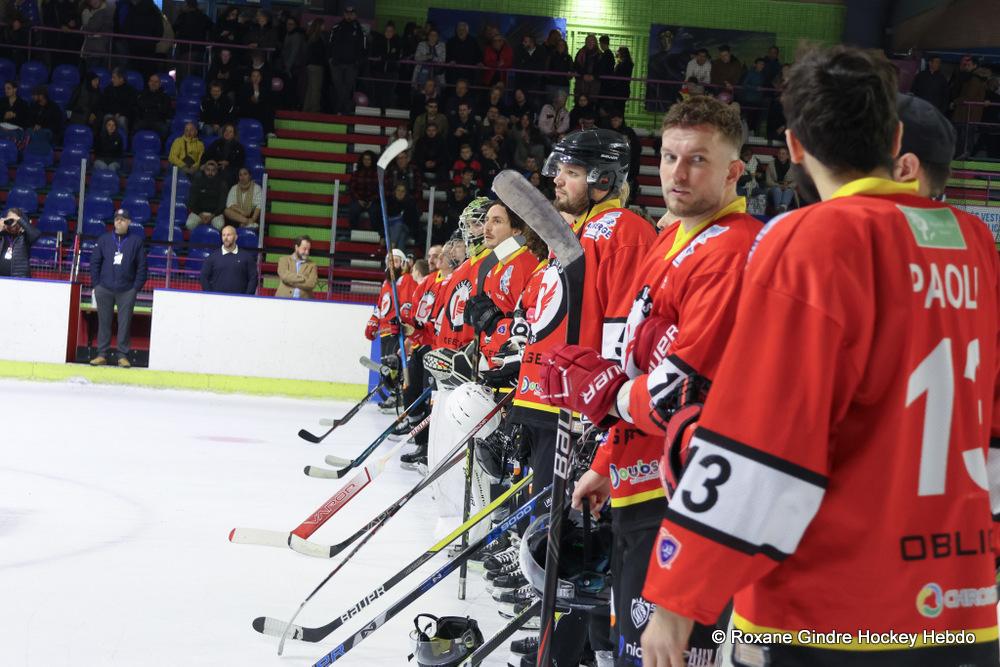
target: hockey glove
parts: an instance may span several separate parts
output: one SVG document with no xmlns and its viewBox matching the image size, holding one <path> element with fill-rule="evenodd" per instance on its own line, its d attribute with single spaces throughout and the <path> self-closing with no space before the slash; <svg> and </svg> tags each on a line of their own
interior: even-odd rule
<svg viewBox="0 0 1000 667">
<path fill-rule="evenodd" d="M 639 324 L 626 348 L 624 368 L 631 377 L 649 373 L 666 358 L 669 347 L 677 335 L 677 327 L 666 318 L 659 316 L 651 316 Z"/>
<path fill-rule="evenodd" d="M 668 499 L 672 497 L 677 488 L 684 469 L 690 456 L 689 446 L 703 407 L 700 403 L 689 403 L 675 412 L 667 423 L 663 455 L 659 465 L 661 481 Z"/>
<path fill-rule="evenodd" d="M 475 382 L 475 375 L 471 355 L 471 345 L 461 350 L 441 349 L 435 349 L 424 355 L 424 367 L 435 379 L 440 388 L 453 388 L 467 382 Z"/>
<path fill-rule="evenodd" d="M 377 318 L 373 315 L 366 324 L 365 333 L 366 340 L 374 341 L 378 335 L 379 324 Z"/>
<path fill-rule="evenodd" d="M 389 319 L 389 326 L 390 332 L 392 336 L 398 336 L 400 332 L 400 321 L 397 317 L 393 317 Z"/>
<path fill-rule="evenodd" d="M 525 343 L 524 337 L 514 336 L 504 342 L 497 354 L 490 359 L 494 367 L 482 372 L 483 380 L 487 386 L 498 389 L 516 386 L 520 374 L 521 360 Z"/>
<path fill-rule="evenodd" d="M 503 311 L 494 303 L 490 297 L 484 294 L 476 294 L 465 303 L 464 322 L 472 327 L 477 336 L 483 334 L 492 335 L 498 323 L 504 316 Z"/>
<path fill-rule="evenodd" d="M 551 405 L 580 412 L 596 425 L 606 427 L 614 423 L 618 418 L 609 414 L 616 403 L 618 391 L 628 379 L 623 370 L 614 362 L 602 358 L 595 350 L 575 345 L 556 346 L 543 358 L 540 379 L 542 397 Z"/>
</svg>

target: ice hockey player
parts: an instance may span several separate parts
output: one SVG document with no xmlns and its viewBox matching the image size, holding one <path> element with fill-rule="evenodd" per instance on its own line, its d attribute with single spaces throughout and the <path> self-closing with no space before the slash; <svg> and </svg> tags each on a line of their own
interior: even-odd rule
<svg viewBox="0 0 1000 667">
<path fill-rule="evenodd" d="M 890 181 L 901 138 L 894 69 L 880 54 L 844 46 L 804 54 L 794 65 L 782 97 L 790 156 L 808 171 L 824 201 L 776 219 L 761 232 L 745 271 L 735 324 L 696 429 L 687 447 L 688 459 L 651 553 L 644 597 L 657 606 L 641 640 L 645 666 L 678 667 L 694 620 L 710 624 L 734 595 L 735 630 L 761 634 L 752 642 L 734 643 L 734 665 L 882 666 L 998 665 L 994 547 L 1000 426 L 997 399 L 1000 268 L 992 236 L 979 218 L 917 195 L 917 184 Z"/>
<path fill-rule="evenodd" d="M 385 277 L 375 307 L 366 327 L 365 336 L 370 341 L 374 341 L 378 337 L 380 345 L 380 354 L 383 359 L 399 352 L 399 341 L 400 321 L 397 319 L 390 280 L 390 275 L 395 275 L 397 287 L 399 287 L 406 258 L 405 254 L 400 249 L 393 249 L 391 254 L 386 259 Z M 390 394 L 379 406 L 383 411 L 395 411 L 397 407 L 397 401 L 394 394 Z M 393 264 L 390 272 L 389 262 Z"/>
<path fill-rule="evenodd" d="M 622 276 L 630 276 L 655 240 L 655 230 L 649 222 L 622 206 L 628 197 L 627 177 L 630 160 L 630 146 L 622 136 L 610 130 L 594 129 L 570 133 L 554 146 L 543 167 L 543 174 L 554 178 L 556 208 L 568 218 L 584 249 L 585 264 L 579 337 L 580 344 L 603 352 L 608 359 L 619 359 L 620 341 L 632 299 L 630 280 L 623 280 Z M 551 265 L 544 273 L 535 308 L 529 321 L 531 335 L 523 354 L 513 416 L 522 425 L 522 438 L 526 438 L 530 448 L 535 488 L 551 483 L 559 409 L 542 397 L 540 387 L 541 357 L 556 345 L 564 345 L 566 338 L 565 296 L 556 267 Z M 585 614 L 578 612 L 561 616 L 554 633 L 553 655 L 558 664 L 575 664 L 582 650 L 589 620 Z M 602 634 L 606 635 L 608 621 L 606 617 L 595 622 L 595 629 L 603 623 Z M 525 656 L 525 664 L 534 664 L 534 656 Z M 596 648 L 611 649 L 610 643 Z"/>
<path fill-rule="evenodd" d="M 955 154 L 956 132 L 951 122 L 932 104 L 916 96 L 899 94 L 897 98 L 897 109 L 903 128 L 903 138 L 899 154 L 896 158 L 894 168 L 894 179 L 898 181 L 917 181 L 919 195 L 942 200 L 950 173 L 951 158 Z"/>
<path fill-rule="evenodd" d="M 597 350 L 575 345 L 555 346 L 547 355 L 541 385 L 553 404 L 580 411 L 594 423 L 612 427 L 608 438 L 573 491 L 574 507 L 588 497 L 592 508 L 600 508 L 610 495 L 616 544 L 613 580 L 618 647 L 617 666 L 641 665 L 640 639 L 652 607 L 641 595 L 649 555 L 667 503 L 659 468 L 666 422 L 682 400 L 702 398 L 682 391 L 682 387 L 703 386 L 714 376 L 733 322 L 742 276 L 748 253 L 762 224 L 746 212 L 746 200 L 735 191 L 744 166 L 739 156 L 743 133 L 738 112 L 709 96 L 694 96 L 672 106 L 662 122 L 660 175 L 661 187 L 668 210 L 673 217 L 635 271 L 630 312 L 623 340 L 626 353 L 621 362 L 604 359 Z M 711 639 L 715 625 L 699 626 L 692 638 L 687 665 L 714 665 L 719 643 Z"/>
</svg>

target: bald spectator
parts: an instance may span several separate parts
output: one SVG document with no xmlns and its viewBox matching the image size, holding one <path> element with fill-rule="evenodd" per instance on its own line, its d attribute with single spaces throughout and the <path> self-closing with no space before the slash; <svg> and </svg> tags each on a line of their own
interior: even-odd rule
<svg viewBox="0 0 1000 667">
<path fill-rule="evenodd" d="M 275 296 L 298 299 L 312 299 L 314 289 L 317 283 L 317 265 L 309 259 L 311 247 L 311 240 L 308 235 L 296 237 L 292 254 L 279 259 L 277 271 L 280 283 L 276 290 Z"/>
<path fill-rule="evenodd" d="M 198 129 L 194 122 L 189 122 L 185 124 L 183 135 L 174 140 L 169 151 L 169 162 L 186 174 L 191 175 L 198 172 L 205 149 L 204 145 L 198 135 Z"/>
<path fill-rule="evenodd" d="M 153 74 L 148 77 L 147 89 L 137 95 L 136 100 L 136 121 L 134 130 L 151 130 L 157 133 L 162 140 L 167 137 L 168 122 L 173 114 L 171 99 L 162 88 L 159 75 Z"/>
<path fill-rule="evenodd" d="M 200 281 L 203 291 L 234 294 L 255 294 L 257 285 L 256 259 L 251 252 L 242 252 L 236 244 L 237 236 L 236 228 L 231 225 L 225 225 L 221 231 L 222 247 L 212 252 L 203 262 Z"/>
</svg>

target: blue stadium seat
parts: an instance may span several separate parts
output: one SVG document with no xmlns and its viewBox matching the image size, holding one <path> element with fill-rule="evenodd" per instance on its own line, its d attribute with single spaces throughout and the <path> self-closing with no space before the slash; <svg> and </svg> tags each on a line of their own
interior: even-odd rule
<svg viewBox="0 0 1000 667">
<path fill-rule="evenodd" d="M 53 165 L 55 161 L 54 156 L 54 151 L 50 145 L 46 148 L 39 142 L 30 141 L 24 152 L 22 164 L 30 164 L 28 163 L 40 164 L 46 167 Z"/>
<path fill-rule="evenodd" d="M 201 105 L 201 101 L 200 97 L 179 97 L 176 102 L 175 108 L 177 113 L 200 117 Z"/>
<path fill-rule="evenodd" d="M 89 269 L 90 260 L 93 250 L 96 246 L 96 241 L 92 240 L 83 240 L 80 245 L 80 268 L 85 271 Z"/>
<path fill-rule="evenodd" d="M 7 58 L 0 58 L 0 79 L 8 81 L 17 79 L 17 69 L 15 63 L 11 60 Z"/>
<path fill-rule="evenodd" d="M 84 216 L 85 220 L 98 219 L 105 221 L 110 221 L 113 217 L 115 209 L 112 199 L 105 194 L 92 192 L 86 195 L 84 203 Z"/>
<path fill-rule="evenodd" d="M 48 91 L 50 100 L 58 105 L 64 112 L 72 97 L 74 88 L 70 85 L 59 83 L 53 83 L 48 86 Z"/>
<path fill-rule="evenodd" d="M 220 232 L 209 225 L 200 225 L 191 232 L 189 242 L 193 245 L 221 245 L 221 236 Z"/>
<path fill-rule="evenodd" d="M 128 211 L 134 224 L 144 224 L 152 218 L 150 203 L 143 197 L 125 197 L 122 202 L 121 208 Z"/>
<path fill-rule="evenodd" d="M 44 236 L 37 239 L 31 248 L 30 256 L 33 261 L 37 263 L 41 263 L 47 266 L 55 265 L 58 254 L 58 246 L 55 238 L 48 236 Z"/>
<path fill-rule="evenodd" d="M 116 172 L 104 169 L 94 169 L 91 173 L 90 188 L 92 192 L 104 194 L 108 196 L 113 196 L 118 194 L 120 190 L 120 177 Z"/>
<path fill-rule="evenodd" d="M 151 240 L 155 242 L 164 243 L 168 243 L 170 227 L 166 224 L 158 224 L 153 229 Z M 179 243 L 183 242 L 183 229 L 179 226 L 174 226 L 173 243 Z"/>
<path fill-rule="evenodd" d="M 185 262 L 185 269 L 189 271 L 200 271 L 204 260 L 211 252 L 210 250 L 199 248 L 189 250 Z"/>
<path fill-rule="evenodd" d="M 79 192 L 80 169 L 78 165 L 65 164 L 60 166 L 56 171 L 51 186 L 54 189 L 60 189 L 69 191 L 75 194 Z"/>
<path fill-rule="evenodd" d="M 138 171 L 156 176 L 159 175 L 161 168 L 161 159 L 159 154 L 149 153 L 136 154 L 133 158 L 132 172 Z"/>
<path fill-rule="evenodd" d="M 73 193 L 69 191 L 52 189 L 46 196 L 43 212 L 46 214 L 53 214 L 65 217 L 70 217 L 75 215 L 78 209 L 76 199 Z"/>
<path fill-rule="evenodd" d="M 9 173 L 7 165 L 0 160 L 0 187 L 7 187 L 9 183 Z"/>
<path fill-rule="evenodd" d="M 64 165 L 74 167 L 78 172 L 83 158 L 89 161 L 90 153 L 90 149 L 82 146 L 68 146 L 63 148 L 59 162 L 60 167 Z"/>
<path fill-rule="evenodd" d="M 245 145 L 255 143 L 259 144 L 262 143 L 264 136 L 262 124 L 255 119 L 245 118 L 240 118 L 237 123 L 237 129 L 241 142 Z"/>
<path fill-rule="evenodd" d="M 245 163 L 263 163 L 263 154 L 260 146 L 256 144 L 245 145 Z"/>
<path fill-rule="evenodd" d="M 178 204 L 186 202 L 190 190 L 191 182 L 188 176 L 182 172 L 178 172 L 177 185 L 177 194 L 176 201 Z M 169 202 L 172 189 L 172 173 L 168 173 L 165 178 L 162 191 L 161 198 L 164 202 Z"/>
<path fill-rule="evenodd" d="M 197 128 L 199 121 L 199 115 L 188 112 L 182 112 L 178 111 L 175 115 L 170 125 L 169 132 L 171 139 L 167 142 L 166 146 L 170 147 L 170 141 L 183 133 L 185 125 L 189 122 L 194 123 Z"/>
<path fill-rule="evenodd" d="M 264 164 L 262 162 L 248 163 L 245 165 L 249 170 L 253 180 L 260 185 L 263 181 L 263 176 L 265 172 Z"/>
<path fill-rule="evenodd" d="M 167 73 L 159 73 L 159 77 L 161 82 L 161 88 L 171 97 L 176 97 L 177 93 L 177 88 L 175 80 Z"/>
<path fill-rule="evenodd" d="M 147 199 L 154 197 L 155 193 L 155 177 L 151 174 L 138 170 L 134 170 L 129 176 L 126 183 L 125 194 L 126 197 L 137 198 L 141 197 Z"/>
<path fill-rule="evenodd" d="M 92 146 L 93 140 L 93 134 L 91 130 L 88 126 L 81 124 L 71 124 L 65 127 L 64 136 L 64 147 L 84 147 L 89 150 Z"/>
<path fill-rule="evenodd" d="M 25 213 L 32 213 L 38 210 L 38 198 L 35 190 L 29 187 L 15 185 L 10 190 L 7 198 L 6 207 L 10 208 L 14 207 L 22 209 Z"/>
<path fill-rule="evenodd" d="M 167 258 L 168 248 L 163 246 L 157 246 L 150 249 L 147 256 L 147 265 L 150 270 L 156 272 L 165 272 L 167 265 Z M 176 253 L 171 257 L 170 266 L 172 270 L 178 270 L 180 265 Z"/>
<path fill-rule="evenodd" d="M 97 237 L 103 234 L 107 231 L 107 226 L 105 222 L 100 219 L 89 219 L 84 222 L 82 231 L 84 236 L 93 237 Z"/>
<path fill-rule="evenodd" d="M 136 90 L 136 92 L 141 92 L 146 89 L 146 80 L 140 72 L 133 70 L 126 70 L 126 82 Z"/>
<path fill-rule="evenodd" d="M 163 198 L 159 205 L 156 216 L 156 222 L 157 226 L 165 226 L 169 224 L 169 215 L 170 211 L 169 198 Z M 182 200 L 178 200 L 175 206 L 175 215 L 174 219 L 175 225 L 183 225 L 186 221 L 188 215 L 186 206 Z"/>
<path fill-rule="evenodd" d="M 51 80 L 53 84 L 59 84 L 67 86 L 72 90 L 80 83 L 80 72 L 78 67 L 74 65 L 64 64 L 55 67 L 52 73 Z"/>
<path fill-rule="evenodd" d="M 155 132 L 148 130 L 143 130 L 135 133 L 132 142 L 132 151 L 137 154 L 140 153 L 152 153 L 159 154 L 161 150 L 160 136 Z"/>
<path fill-rule="evenodd" d="M 204 79 L 198 76 L 192 75 L 187 75 L 181 82 L 179 89 L 179 96 L 192 97 L 199 99 L 205 95 L 206 91 L 206 84 Z"/>
<path fill-rule="evenodd" d="M 258 237 L 256 231 L 246 228 L 239 228 L 237 231 L 237 244 L 239 248 L 257 249 L 258 243 Z"/>
<path fill-rule="evenodd" d="M 36 163 L 26 163 L 19 166 L 16 172 L 15 181 L 15 185 L 27 186 L 36 190 L 43 189 L 46 185 L 46 176 L 44 166 Z"/>
<path fill-rule="evenodd" d="M 62 231 L 64 235 L 68 233 L 68 227 L 65 218 L 60 215 L 46 213 L 39 218 L 37 227 L 41 232 L 54 234 Z"/>
<path fill-rule="evenodd" d="M 18 77 L 22 83 L 26 82 L 43 83 L 48 81 L 48 67 L 43 63 L 39 61 L 26 61 L 21 65 Z"/>
<path fill-rule="evenodd" d="M 145 229 L 143 225 L 135 220 L 129 223 L 128 232 L 128 236 L 137 236 L 144 239 L 145 237 Z"/>
<path fill-rule="evenodd" d="M 14 141 L 8 138 L 0 138 L 0 161 L 9 166 L 15 165 L 19 162 L 18 149 Z"/>
<path fill-rule="evenodd" d="M 104 67 L 97 66 L 90 69 L 99 79 L 99 87 L 102 91 L 111 83 L 111 74 L 110 70 Z"/>
</svg>

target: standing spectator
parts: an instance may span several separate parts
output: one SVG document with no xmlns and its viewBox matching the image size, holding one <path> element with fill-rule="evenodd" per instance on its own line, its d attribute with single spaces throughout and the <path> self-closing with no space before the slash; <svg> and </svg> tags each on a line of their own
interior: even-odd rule
<svg viewBox="0 0 1000 667">
<path fill-rule="evenodd" d="M 227 185 L 220 174 L 217 163 L 211 159 L 206 159 L 200 171 L 193 179 L 186 204 L 189 214 L 185 225 L 190 231 L 202 224 L 210 224 L 217 229 L 221 229 L 224 224 L 223 211 L 226 203 Z"/>
<path fill-rule="evenodd" d="M 109 116 L 104 121 L 104 125 L 97 134 L 94 144 L 94 167 L 113 171 L 116 173 L 120 172 L 124 151 L 125 142 L 114 116 Z"/>
<path fill-rule="evenodd" d="M 685 73 L 685 81 L 689 81 L 693 78 L 701 85 L 709 84 L 711 80 L 712 64 L 709 60 L 709 52 L 705 49 L 698 49 L 695 53 L 693 58 L 688 62 Z"/>
<path fill-rule="evenodd" d="M 164 20 L 163 15 L 152 0 L 122 0 L 128 2 L 129 6 L 122 25 L 123 36 L 118 38 L 137 37 L 161 38 L 164 33 Z M 148 77 L 156 71 L 158 61 L 156 57 L 156 47 L 157 41 L 153 39 L 129 39 L 127 43 L 128 52 L 131 57 L 129 61 L 130 68 L 139 71 L 144 77 Z"/>
<path fill-rule="evenodd" d="M 788 149 L 783 146 L 778 149 L 777 157 L 767 166 L 766 181 L 770 202 L 777 213 L 782 213 L 793 207 L 796 192 Z"/>
<path fill-rule="evenodd" d="M 359 157 L 354 170 L 351 176 L 349 188 L 351 195 L 351 199 L 348 209 L 349 224 L 351 229 L 360 229 L 360 216 L 367 211 L 369 218 L 368 229 L 375 229 L 381 223 L 378 196 L 378 174 L 375 154 L 368 149 Z"/>
<path fill-rule="evenodd" d="M 101 92 L 101 101 L 99 105 L 101 120 L 106 120 L 109 116 L 113 118 L 127 135 L 132 122 L 132 117 L 135 112 L 135 89 L 125 82 L 125 70 L 117 66 L 111 72 L 111 84 Z"/>
<path fill-rule="evenodd" d="M 585 39 L 585 45 L 577 52 L 574 62 L 574 68 L 577 75 L 575 90 L 575 96 L 585 95 L 595 97 L 600 93 L 599 68 L 601 55 L 596 35 L 589 33 Z"/>
<path fill-rule="evenodd" d="M 468 23 L 464 22 L 459 22 L 456 27 L 456 34 L 446 42 L 446 63 L 467 66 L 461 67 L 447 68 L 445 74 L 447 83 L 452 84 L 461 78 L 470 78 L 473 72 L 472 67 L 482 64 L 483 60 L 482 50 L 476 40 L 470 36 Z"/>
<path fill-rule="evenodd" d="M 388 20 L 383 33 L 372 33 L 372 47 L 369 61 L 371 76 L 376 80 L 372 82 L 370 97 L 379 108 L 390 108 L 396 106 L 397 88 L 397 82 L 399 78 L 399 62 L 401 55 L 402 42 L 396 31 L 394 22 Z"/>
<path fill-rule="evenodd" d="M 425 135 L 415 142 L 414 153 L 414 159 L 419 169 L 426 174 L 430 173 L 433 179 L 432 184 L 439 184 L 447 178 L 447 170 L 450 163 L 446 139 L 438 133 L 437 125 L 429 124 L 425 131 Z"/>
<path fill-rule="evenodd" d="M 742 89 L 739 96 L 747 120 L 749 131 L 755 135 L 759 134 L 760 122 L 768 102 L 762 90 L 764 86 L 765 68 L 766 64 L 764 58 L 757 58 L 752 69 L 747 71 L 742 81 Z"/>
<path fill-rule="evenodd" d="M 143 130 L 152 130 L 160 136 L 161 141 L 166 139 L 169 121 L 173 114 L 171 99 L 161 87 L 161 82 L 158 74 L 151 74 L 148 79 L 146 90 L 138 94 L 136 101 L 135 124 L 132 132 Z"/>
<path fill-rule="evenodd" d="M 616 109 L 609 115 L 609 129 L 619 133 L 627 139 L 630 149 L 630 160 L 627 180 L 632 200 L 639 194 L 638 183 L 638 177 L 640 170 L 640 163 L 642 152 L 642 145 L 636 132 L 626 124 L 623 111 Z M 627 202 L 628 197 L 622 197 L 623 202 Z M 543 160 L 538 164 L 545 164 Z"/>
<path fill-rule="evenodd" d="M 212 29 L 212 20 L 198 7 L 198 0 L 185 0 L 184 5 L 174 21 L 173 28 L 175 37 L 179 42 L 176 47 L 175 56 L 178 60 L 200 63 L 205 60 L 205 47 L 200 44 L 188 44 L 183 42 L 188 41 L 206 42 L 210 41 Z M 197 71 L 201 73 L 200 69 L 188 64 L 182 63 L 178 67 L 178 77 L 182 78 Z"/>
<path fill-rule="evenodd" d="M 570 113 L 565 109 L 566 95 L 561 91 L 556 91 L 552 102 L 543 106 L 539 114 L 538 127 L 542 134 L 551 141 L 555 141 L 568 131 L 570 127 Z"/>
<path fill-rule="evenodd" d="M 711 72 L 710 81 L 712 85 L 726 88 L 731 90 L 735 86 L 739 85 L 742 80 L 744 72 L 744 68 L 742 64 L 732 53 L 729 45 L 723 45 L 719 47 L 719 57 L 711 63 Z"/>
<path fill-rule="evenodd" d="M 233 45 L 241 43 L 242 28 L 239 21 L 239 8 L 234 5 L 225 9 L 221 14 L 219 19 L 216 24 L 214 41 L 218 43 Z"/>
<path fill-rule="evenodd" d="M 448 135 L 449 127 L 449 123 L 447 117 L 438 110 L 438 102 L 435 98 L 427 101 L 425 112 L 417 117 L 414 122 L 413 131 L 413 136 L 414 140 L 419 140 L 425 133 L 426 127 L 432 124 L 437 126 L 439 135 L 443 137 Z"/>
<path fill-rule="evenodd" d="M 969 123 L 978 123 L 982 121 L 983 107 L 980 103 L 985 101 L 988 80 L 991 72 L 987 69 L 978 67 L 972 57 L 964 56 L 960 62 L 960 68 L 953 78 L 951 84 L 953 119 L 958 131 L 957 148 L 960 157 L 967 155 L 970 149 L 976 142 L 977 128 Z"/>
<path fill-rule="evenodd" d="M 3 27 L 0 37 L 4 45 L 9 47 L 3 51 L 15 64 L 19 68 L 27 59 L 31 23 L 21 11 L 15 11 L 9 25 Z M 31 2 L 25 2 L 24 6 L 38 6 Z"/>
<path fill-rule="evenodd" d="M 949 101 L 948 80 L 940 69 L 942 59 L 938 56 L 932 56 L 927 61 L 927 68 L 918 73 L 914 79 L 911 88 L 912 94 L 929 102 L 943 113 L 947 114 Z"/>
<path fill-rule="evenodd" d="M 403 184 L 406 188 L 408 194 L 416 201 L 422 200 L 422 186 L 423 180 L 420 172 L 412 162 L 411 152 L 407 150 L 400 153 L 392 163 L 387 167 L 385 175 L 385 186 L 387 191 L 394 191 L 399 184 Z"/>
<path fill-rule="evenodd" d="M 9 208 L 3 217 L 0 227 L 0 277 L 31 278 L 30 264 L 30 248 L 42 233 L 34 226 L 30 222 L 19 208 Z"/>
<path fill-rule="evenodd" d="M 317 282 L 317 265 L 309 259 L 311 247 L 311 238 L 305 234 L 295 239 L 292 254 L 279 258 L 277 271 L 280 282 L 275 293 L 275 297 L 281 297 L 299 299 L 312 299 Z"/>
<path fill-rule="evenodd" d="M 616 62 L 613 72 L 613 78 L 602 80 L 602 96 L 605 100 L 602 106 L 602 110 L 606 110 L 609 115 L 615 110 L 624 112 L 626 102 L 631 95 L 631 79 L 634 68 L 634 64 L 628 47 L 620 46 L 616 54 Z"/>
<path fill-rule="evenodd" d="M 4 96 L 0 101 L 0 127 L 9 130 L 19 130 L 28 127 L 31 120 L 30 108 L 27 102 L 17 95 L 18 85 L 16 81 L 6 81 L 4 85 Z"/>
<path fill-rule="evenodd" d="M 306 37 L 305 32 L 295 17 L 290 16 L 285 19 L 284 34 L 280 47 L 279 70 L 283 78 L 289 81 L 296 79 L 301 68 L 305 62 L 305 53 Z"/>
<path fill-rule="evenodd" d="M 61 140 L 63 128 L 64 114 L 60 108 L 49 100 L 48 92 L 46 86 L 36 86 L 32 93 L 32 103 L 29 109 L 29 127 L 35 133 L 48 131 L 50 144 Z"/>
<path fill-rule="evenodd" d="M 647 110 L 666 111 L 678 98 L 680 87 L 679 83 L 683 77 L 687 62 L 683 62 L 681 54 L 675 53 L 673 48 L 674 40 L 673 32 L 667 28 L 659 32 L 657 36 L 658 44 L 658 52 L 651 57 L 649 63 L 649 77 L 654 83 L 647 84 Z"/>
<path fill-rule="evenodd" d="M 607 35 L 602 35 L 598 41 L 600 53 L 597 70 L 597 79 L 602 82 L 602 96 L 606 96 L 607 94 L 604 88 L 604 84 L 606 77 L 613 75 L 616 63 L 615 55 L 610 48 L 610 37 Z"/>
<path fill-rule="evenodd" d="M 501 34 L 497 33 L 493 35 L 489 45 L 485 50 L 483 56 L 483 64 L 484 68 L 481 81 L 483 85 L 490 86 L 499 83 L 507 84 L 508 71 L 513 65 L 513 51 Z"/>
<path fill-rule="evenodd" d="M 98 115 L 101 94 L 100 87 L 100 79 L 95 73 L 88 71 L 84 75 L 69 101 L 67 109 L 70 113 L 69 122 L 75 124 L 89 125 L 92 129 L 96 129 L 98 122 Z"/>
<path fill-rule="evenodd" d="M 263 62 L 268 62 L 272 60 L 279 43 L 278 35 L 272 23 L 270 13 L 263 9 L 258 9 L 254 16 L 254 21 L 246 28 L 242 40 L 243 44 L 255 50 L 260 51 Z"/>
<path fill-rule="evenodd" d="M 521 70 L 528 70 L 524 72 L 517 72 L 515 79 L 519 88 L 537 95 L 542 91 L 542 76 L 533 72 L 540 72 L 546 69 L 548 57 L 546 50 L 538 45 L 534 34 L 528 33 L 522 37 L 522 41 L 515 56 L 515 68 Z"/>
<path fill-rule="evenodd" d="M 335 113 L 353 113 L 353 99 L 359 66 L 364 62 L 367 56 L 367 41 L 364 31 L 356 20 L 355 7 L 349 3 L 345 8 L 343 20 L 331 30 L 329 41 L 329 59 L 332 83 L 335 97 Z"/>
<path fill-rule="evenodd" d="M 311 21 L 308 27 L 306 38 L 306 84 L 303 105 L 303 111 L 316 113 L 322 110 L 323 98 L 323 84 L 325 80 L 327 65 L 326 52 L 323 32 L 324 28 L 323 18 L 316 18 Z"/>
<path fill-rule="evenodd" d="M 569 53 L 566 41 L 560 38 L 554 49 L 550 51 L 546 69 L 551 72 L 546 81 L 546 91 L 550 96 L 560 92 L 567 98 L 569 91 L 569 81 L 574 68 L 574 62 Z"/>
<path fill-rule="evenodd" d="M 764 77 L 764 87 L 774 87 L 775 80 L 778 79 L 782 71 L 782 64 L 780 60 L 780 55 L 778 46 L 774 45 L 769 49 L 765 58 Z"/>
<path fill-rule="evenodd" d="M 449 122 L 453 122 L 458 114 L 459 105 L 464 102 L 468 104 L 470 112 L 473 112 L 475 105 L 473 94 L 470 92 L 468 79 L 464 78 L 459 78 L 455 84 L 455 89 L 452 95 L 448 99 L 444 109 L 449 118 Z"/>
<path fill-rule="evenodd" d="M 114 309 L 118 308 L 118 327 L 117 332 L 118 366 L 131 367 L 128 357 L 130 350 L 130 326 L 137 293 L 145 284 L 147 273 L 146 260 L 142 237 L 128 234 L 131 217 L 125 209 L 118 209 L 114 216 L 114 229 L 100 236 L 91 254 L 90 267 L 94 299 L 98 312 L 98 334 L 97 338 L 98 356 L 90 361 L 91 365 L 106 365 L 110 350 Z"/>
<path fill-rule="evenodd" d="M 170 147 L 168 159 L 170 164 L 176 167 L 189 176 L 198 172 L 205 149 L 204 145 L 198 135 L 198 130 L 195 122 L 187 122 L 184 127 L 183 134 L 175 139 Z"/>
<path fill-rule="evenodd" d="M 114 15 L 105 0 L 88 0 L 87 5 L 81 13 L 81 28 L 83 32 L 88 33 L 83 45 L 81 54 L 88 68 L 92 68 L 105 65 L 109 50 L 110 38 L 107 34 L 112 32 L 114 28 Z"/>
<path fill-rule="evenodd" d="M 242 76 L 240 68 L 233 58 L 231 49 L 223 48 L 218 51 L 218 57 L 213 59 L 213 62 L 208 72 L 207 80 L 220 83 L 226 96 L 231 98 L 242 83 Z"/>
<path fill-rule="evenodd" d="M 257 276 L 256 259 L 251 252 L 241 253 L 236 243 L 237 233 L 235 226 L 227 225 L 221 229 L 222 246 L 206 257 L 202 265 L 200 279 L 202 290 L 207 292 L 254 295 L 257 287 Z"/>
<path fill-rule="evenodd" d="M 445 43 L 440 42 L 438 30 L 432 28 L 428 31 L 426 40 L 420 42 L 417 47 L 414 58 L 419 64 L 415 66 L 412 77 L 412 86 L 419 89 L 427 80 L 434 80 L 438 87 L 443 87 L 445 83 L 444 69 L 434 66 L 445 63 L 446 53 Z"/>
<path fill-rule="evenodd" d="M 226 207 L 224 211 L 224 217 L 231 224 L 235 224 L 245 228 L 256 229 L 259 225 L 259 221 L 263 199 L 263 193 L 261 188 L 252 178 L 248 169 L 244 167 L 238 170 L 238 182 L 230 188 L 226 202 Z"/>
<path fill-rule="evenodd" d="M 224 93 L 223 83 L 217 80 L 210 83 L 208 94 L 202 99 L 200 119 L 202 133 L 208 138 L 220 134 L 222 126 L 233 121 L 234 117 L 234 106 L 231 100 Z"/>
<path fill-rule="evenodd" d="M 244 166 L 245 158 L 245 150 L 239 140 L 236 128 L 232 123 L 226 123 L 222 128 L 221 135 L 207 148 L 202 161 L 213 160 L 218 164 L 218 169 L 223 181 L 228 187 L 236 182 L 239 170 Z"/>
<path fill-rule="evenodd" d="M 240 117 L 257 119 L 262 125 L 266 133 L 272 133 L 274 125 L 274 110 L 271 93 L 268 85 L 265 84 L 260 70 L 251 70 L 248 83 L 243 84 L 237 97 L 237 106 Z"/>
<path fill-rule="evenodd" d="M 43 37 L 43 42 L 47 47 L 71 51 L 71 53 L 51 53 L 51 64 L 53 68 L 62 64 L 79 65 L 79 53 L 84 40 L 80 30 L 80 9 L 74 0 L 51 0 L 41 5 L 44 26 L 58 28 L 59 32 L 47 32 Z"/>
<path fill-rule="evenodd" d="M 783 141 L 786 127 L 786 121 L 781 100 L 781 94 L 785 86 L 785 79 L 780 73 L 770 84 L 775 88 L 769 101 L 767 120 L 767 136 L 769 140 L 776 141 Z"/>
</svg>

